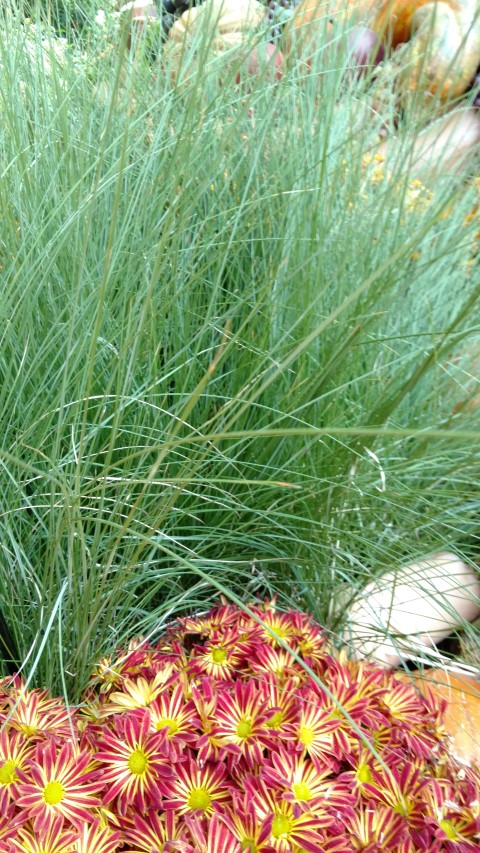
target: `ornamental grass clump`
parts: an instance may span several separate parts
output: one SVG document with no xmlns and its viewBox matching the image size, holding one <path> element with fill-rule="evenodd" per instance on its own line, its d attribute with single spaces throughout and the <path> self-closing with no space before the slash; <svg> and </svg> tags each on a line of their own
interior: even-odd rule
<svg viewBox="0 0 480 853">
<path fill-rule="evenodd" d="M 12 853 L 114 853 L 119 848 L 132 853 L 243 853 L 346 853 L 388 851 L 395 853 L 459 853 L 478 849 L 480 838 L 480 769 L 459 765 L 451 755 L 442 725 L 442 706 L 369 661 L 356 662 L 333 650 L 319 626 L 298 611 L 278 612 L 273 601 L 243 609 L 225 602 L 204 616 L 179 619 L 154 646 L 141 638 L 123 651 L 102 660 L 93 676 L 81 707 L 73 709 L 39 689 L 28 690 L 18 675 L 1 681 L 0 792 L 0 850 Z"/>
</svg>

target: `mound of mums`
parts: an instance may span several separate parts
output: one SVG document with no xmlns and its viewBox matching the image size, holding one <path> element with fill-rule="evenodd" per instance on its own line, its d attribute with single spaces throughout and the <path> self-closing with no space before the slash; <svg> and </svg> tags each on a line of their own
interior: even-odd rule
<svg viewBox="0 0 480 853">
<path fill-rule="evenodd" d="M 323 630 L 299 611 L 280 612 L 273 601 L 242 608 L 224 602 L 205 615 L 179 619 L 155 645 L 140 638 L 99 663 L 80 707 L 73 708 L 41 689 L 28 690 L 18 675 L 0 681 L 0 850 L 4 853 L 171 853 L 382 853 L 469 853 L 480 848 L 480 768 L 463 766 L 452 758 L 442 724 L 443 708 L 430 696 L 417 693 L 414 686 L 366 661 L 352 661 L 333 649 Z"/>
</svg>

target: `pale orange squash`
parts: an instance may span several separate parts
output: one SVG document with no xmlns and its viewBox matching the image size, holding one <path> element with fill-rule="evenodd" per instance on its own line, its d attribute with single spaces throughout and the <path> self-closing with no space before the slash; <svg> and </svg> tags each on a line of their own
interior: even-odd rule
<svg viewBox="0 0 480 853">
<path fill-rule="evenodd" d="M 447 672 L 442 669 L 430 669 L 423 672 L 402 673 L 400 677 L 405 681 L 413 680 L 420 691 L 424 693 L 432 692 L 434 696 L 447 701 L 447 706 L 444 718 L 445 729 L 450 739 L 452 752 L 455 757 L 470 765 L 474 762 L 480 763 L 480 681 L 468 676 L 458 673 Z"/>
<path fill-rule="evenodd" d="M 366 23 L 373 18 L 378 7 L 378 0 L 325 0 L 301 0 L 297 7 L 291 20 L 285 29 L 284 38 L 284 49 L 287 54 L 294 52 L 300 54 L 314 51 L 325 32 L 331 30 L 331 20 L 350 20 L 361 23 Z"/>
</svg>

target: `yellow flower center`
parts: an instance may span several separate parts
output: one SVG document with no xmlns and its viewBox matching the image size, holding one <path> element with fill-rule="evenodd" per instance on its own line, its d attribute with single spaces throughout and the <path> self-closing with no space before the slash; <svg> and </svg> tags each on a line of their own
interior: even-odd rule
<svg viewBox="0 0 480 853">
<path fill-rule="evenodd" d="M 410 813 L 411 809 L 408 803 L 405 799 L 400 796 L 393 808 L 394 812 L 401 815 L 403 817 L 408 817 Z"/>
<path fill-rule="evenodd" d="M 458 834 L 456 831 L 452 821 L 448 820 L 440 820 L 439 824 L 449 840 L 454 840 L 458 838 Z"/>
<path fill-rule="evenodd" d="M 51 805 L 57 805 L 63 799 L 64 795 L 64 789 L 61 783 L 57 781 L 48 782 L 43 791 L 43 798 L 46 804 Z"/>
<path fill-rule="evenodd" d="M 19 728 L 27 737 L 29 737 L 36 734 L 37 730 L 36 726 L 31 726 L 27 724 L 21 724 Z"/>
<path fill-rule="evenodd" d="M 363 783 L 371 783 L 373 779 L 372 773 L 368 765 L 364 764 L 365 765 L 360 765 L 356 773 L 356 778 L 358 782 Z"/>
<path fill-rule="evenodd" d="M 282 625 L 278 624 L 272 623 L 271 628 L 279 638 L 284 640 L 288 640 L 289 636 L 289 632 Z M 276 638 L 271 635 L 267 632 L 266 632 L 268 636 L 275 640 Z"/>
<path fill-rule="evenodd" d="M 283 722 L 283 711 L 277 711 L 266 723 L 267 727 L 274 729 L 280 728 Z"/>
<path fill-rule="evenodd" d="M 247 850 L 245 849 L 250 848 L 251 853 L 258 853 L 258 849 L 254 841 L 254 839 L 250 838 L 244 838 L 241 842 L 241 847 L 242 851 Z"/>
<path fill-rule="evenodd" d="M 0 785 L 8 785 L 18 780 L 16 773 L 16 767 L 15 763 L 11 760 L 6 760 L 0 768 Z"/>
<path fill-rule="evenodd" d="M 275 839 L 282 838 L 288 838 L 292 830 L 292 820 L 288 817 L 284 815 L 278 814 L 274 817 L 272 824 L 272 834 Z"/>
<path fill-rule="evenodd" d="M 148 765 L 148 761 L 147 757 L 141 749 L 137 749 L 133 752 L 132 752 L 128 760 L 127 765 L 131 773 L 138 776 L 142 775 L 145 771 Z"/>
<path fill-rule="evenodd" d="M 213 663 L 221 665 L 226 661 L 227 655 L 226 650 L 219 648 L 217 648 L 212 651 L 211 655 Z"/>
<path fill-rule="evenodd" d="M 293 791 L 296 799 L 300 801 L 308 801 L 312 798 L 312 794 L 310 789 L 306 783 L 302 782 L 293 784 Z"/>
<path fill-rule="evenodd" d="M 246 720 L 241 720 L 238 724 L 236 730 L 236 735 L 241 738 L 248 738 L 252 731 L 252 725 L 250 721 Z"/>
<path fill-rule="evenodd" d="M 159 730 L 163 728 L 168 727 L 168 736 L 170 737 L 177 733 L 179 726 L 178 722 L 176 720 L 169 718 L 163 718 L 158 720 L 156 724 L 156 729 Z"/>
<path fill-rule="evenodd" d="M 190 809 L 206 811 L 211 806 L 211 796 L 205 788 L 200 787 L 191 789 L 187 801 L 187 805 Z"/>
<path fill-rule="evenodd" d="M 314 732 L 312 728 L 307 726 L 300 726 L 299 738 L 301 743 L 306 747 L 310 746 L 313 742 L 315 738 Z"/>
</svg>

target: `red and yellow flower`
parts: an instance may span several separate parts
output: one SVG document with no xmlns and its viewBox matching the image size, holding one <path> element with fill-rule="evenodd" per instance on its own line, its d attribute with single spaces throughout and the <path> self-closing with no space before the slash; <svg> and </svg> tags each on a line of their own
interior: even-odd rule
<svg viewBox="0 0 480 853">
<path fill-rule="evenodd" d="M 332 757 L 338 756 L 338 750 L 335 746 L 334 737 L 341 727 L 341 721 L 318 705 L 318 696 L 312 689 L 302 696 L 298 723 L 295 732 L 298 745 L 309 758 L 327 759 L 327 761 Z"/>
<path fill-rule="evenodd" d="M 12 698 L 11 709 L 7 715 L 6 720 L 8 726 L 22 732 L 28 738 L 34 741 L 42 740 L 46 736 L 54 735 L 58 737 L 70 739 L 75 726 L 74 716 L 61 699 L 51 699 L 46 690 L 33 690 L 28 692 L 23 688 Z"/>
<path fill-rule="evenodd" d="M 101 715 L 105 716 L 123 711 L 149 707 L 152 703 L 162 692 L 171 681 L 175 668 L 171 662 L 150 680 L 141 676 L 135 679 L 125 678 L 122 683 L 122 690 L 111 693 L 106 704 L 101 708 Z"/>
<path fill-rule="evenodd" d="M 111 827 L 102 827 L 101 822 L 98 820 L 91 824 L 84 824 L 77 840 L 75 849 L 75 853 L 115 853 L 123 843 L 122 833 L 118 830 L 112 831 Z M 37 852 L 42 853 L 42 851 Z"/>
<path fill-rule="evenodd" d="M 131 853 L 150 853 L 163 850 L 166 845 L 171 844 L 175 845 L 178 841 L 185 838 L 186 829 L 183 820 L 179 819 L 174 810 L 168 810 L 160 813 L 156 810 L 149 810 L 145 816 L 134 814 L 133 819 L 133 825 L 125 829 L 124 834 L 125 841 Z"/>
<path fill-rule="evenodd" d="M 266 727 L 282 742 L 295 740 L 295 729 L 299 716 L 299 699 L 297 681 L 290 679 L 280 685 L 273 674 L 268 674 L 259 683 L 259 689 L 268 701 Z"/>
<path fill-rule="evenodd" d="M 103 731 L 101 748 L 95 755 L 96 761 L 100 763 L 100 774 L 106 789 L 103 799 L 105 805 L 115 802 L 121 815 L 125 814 L 129 806 L 133 806 L 143 813 L 149 808 L 162 806 L 161 785 L 173 775 L 173 769 L 164 745 L 165 731 L 152 733 L 150 729 L 150 716 L 148 711 L 144 711 L 141 715 L 137 713 L 125 716 L 122 727 L 117 735 L 107 730 Z"/>
<path fill-rule="evenodd" d="M 406 838 L 405 825 L 401 815 L 397 813 L 390 806 L 378 806 L 374 808 L 362 804 L 355 812 L 350 812 L 346 820 L 349 836 L 355 850 L 363 853 L 368 850 L 375 851 L 394 849 Z"/>
<path fill-rule="evenodd" d="M 240 844 L 242 851 L 250 851 L 250 853 L 274 853 L 274 848 L 270 843 L 271 827 L 273 817 L 260 818 L 256 811 L 251 797 L 247 794 L 242 794 L 238 791 L 233 791 L 233 807 L 222 810 L 222 819 L 227 825 Z"/>
<path fill-rule="evenodd" d="M 190 675 L 194 677 L 204 674 L 216 680 L 225 681 L 232 680 L 241 670 L 251 650 L 251 645 L 245 642 L 240 642 L 238 629 L 227 629 L 224 633 L 217 631 L 211 633 L 210 639 L 206 641 L 203 647 L 195 647 L 195 654 L 191 660 L 189 668 Z"/>
<path fill-rule="evenodd" d="M 195 844 L 194 851 L 200 853 L 242 853 L 243 849 L 235 835 L 229 828 L 225 821 L 221 820 L 219 814 L 214 812 L 208 823 L 208 828 L 206 833 L 203 825 L 199 820 L 187 815 L 187 823 Z"/>
<path fill-rule="evenodd" d="M 59 814 L 51 823 L 47 831 L 39 833 L 35 832 L 32 828 L 23 826 L 19 828 L 15 838 L 10 841 L 11 853 L 74 853 L 79 832 L 71 829 L 65 829 L 63 817 Z"/>
<path fill-rule="evenodd" d="M 304 669 L 299 665 L 288 651 L 282 648 L 276 648 L 266 643 L 255 648 L 255 654 L 250 663 L 251 668 L 255 674 L 262 678 L 269 674 L 273 674 L 280 684 L 289 680 L 293 680 L 298 684 L 307 680 L 307 675 Z"/>
<path fill-rule="evenodd" d="M 219 697 L 215 717 L 216 721 L 211 734 L 230 752 L 237 756 L 242 756 L 252 768 L 261 765 L 263 761 L 263 750 L 272 745 L 272 739 L 266 724 L 268 717 L 268 704 L 261 691 L 256 688 L 251 681 L 244 683 L 236 681 L 233 694 L 224 692 Z"/>
<path fill-rule="evenodd" d="M 292 648 L 296 650 L 297 646 L 297 627 L 290 613 L 286 613 L 272 609 L 265 612 L 257 612 L 262 621 L 262 625 L 259 628 L 259 637 L 270 645 L 277 647 L 283 647 L 279 640 L 285 642 Z"/>
<path fill-rule="evenodd" d="M 411 762 L 404 762 L 400 764 L 393 753 L 392 760 L 385 769 L 372 771 L 372 781 L 364 783 L 364 790 L 365 796 L 370 802 L 374 801 L 391 808 L 397 814 L 402 816 L 406 824 L 416 830 L 423 826 L 425 818 L 425 802 L 422 794 L 423 790 L 428 784 L 427 778 L 423 777 L 420 768 Z"/>
<path fill-rule="evenodd" d="M 248 796 L 252 798 L 254 812 L 261 823 L 269 821 L 270 833 L 269 844 L 280 853 L 290 853 L 299 847 L 313 853 L 318 853 L 323 839 L 325 830 L 334 823 L 333 818 L 325 812 L 321 815 L 295 809 L 294 805 L 281 797 L 277 792 L 269 790 L 262 779 L 246 778 L 245 787 Z"/>
<path fill-rule="evenodd" d="M 179 814 L 196 813 L 209 816 L 213 813 L 215 804 L 229 803 L 231 798 L 227 776 L 227 770 L 226 765 L 222 763 L 199 766 L 194 760 L 176 765 L 174 778 L 168 781 L 168 785 L 164 785 L 165 799 L 163 803 L 163 809 L 175 809 Z"/>
<path fill-rule="evenodd" d="M 17 771 L 27 770 L 27 760 L 34 750 L 34 745 L 25 736 L 22 732 L 9 730 L 5 727 L 0 733 L 0 815 L 6 812 L 11 799 L 16 796 L 18 777 Z"/>
<path fill-rule="evenodd" d="M 52 739 L 46 743 L 38 743 L 32 758 L 28 759 L 28 772 L 17 770 L 19 778 L 16 806 L 24 811 L 32 821 L 35 832 L 42 834 L 49 831 L 58 817 L 63 818 L 77 828 L 81 828 L 85 822 L 94 821 L 93 809 L 101 804 L 101 800 L 96 796 L 104 787 L 105 782 L 100 778 L 95 770 L 91 770 L 92 756 L 88 751 L 77 752 L 70 742 L 63 743 L 58 750 L 56 741 Z"/>
<path fill-rule="evenodd" d="M 278 753 L 271 754 L 271 765 L 264 768 L 261 775 L 266 786 L 281 793 L 282 798 L 291 803 L 301 811 L 309 811 L 313 813 L 327 811 L 332 814 L 341 810 L 343 814 L 354 808 L 357 798 L 349 786 L 337 778 L 333 771 L 333 766 L 326 763 L 308 759 L 297 753 L 288 751 L 281 746 Z"/>
<path fill-rule="evenodd" d="M 186 744 L 197 742 L 200 725 L 200 720 L 196 713 L 195 705 L 192 699 L 186 699 L 183 684 L 178 684 L 171 693 L 166 691 L 160 694 L 152 703 L 149 708 L 151 731 L 159 731 L 166 730 L 166 744 L 171 746 L 178 754 Z"/>
</svg>

